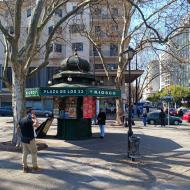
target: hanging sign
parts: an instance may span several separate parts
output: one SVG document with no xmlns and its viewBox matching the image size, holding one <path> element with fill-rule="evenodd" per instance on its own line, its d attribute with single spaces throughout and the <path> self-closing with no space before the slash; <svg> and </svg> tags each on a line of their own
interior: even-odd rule
<svg viewBox="0 0 190 190">
<path fill-rule="evenodd" d="M 84 97 L 83 98 L 83 118 L 90 118 L 94 117 L 96 110 L 95 102 L 95 98 L 90 96 L 86 96 Z"/>
</svg>

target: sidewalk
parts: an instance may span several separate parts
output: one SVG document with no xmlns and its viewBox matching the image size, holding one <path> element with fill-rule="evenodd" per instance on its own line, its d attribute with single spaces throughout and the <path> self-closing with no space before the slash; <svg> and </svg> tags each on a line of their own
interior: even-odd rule
<svg viewBox="0 0 190 190">
<path fill-rule="evenodd" d="M 25 174 L 21 172 L 21 154 L 19 153 L 0 151 L 0 190 L 11 190 L 15 189 L 22 190 L 62 190 L 60 189 L 69 190 L 108 190 L 127 190 L 125 189 L 134 190 L 148 189 L 152 190 L 175 189 L 185 190 L 189 189 L 190 185 L 190 126 L 176 127 L 172 126 L 164 128 L 151 126 L 144 128 L 141 123 L 137 121 L 133 131 L 141 137 L 141 142 L 140 149 L 142 156 L 141 160 L 132 163 L 127 157 L 127 128 L 119 126 L 111 126 L 112 122 L 108 122 L 106 130 L 106 135 L 104 139 L 98 138 L 99 126 L 93 126 L 93 138 L 81 141 L 66 141 L 48 138 L 43 140 L 48 144 L 49 148 L 39 152 L 38 156 L 39 160 L 39 165 L 43 168 L 42 172 Z M 0 121 L 0 141 L 2 142 L 5 138 L 2 132 L 6 132 L 8 136 L 11 135 L 11 123 L 6 124 L 6 131 Z M 48 134 L 53 136 L 56 132 L 56 126 L 52 126 Z M 31 160 L 29 156 L 29 161 Z"/>
</svg>

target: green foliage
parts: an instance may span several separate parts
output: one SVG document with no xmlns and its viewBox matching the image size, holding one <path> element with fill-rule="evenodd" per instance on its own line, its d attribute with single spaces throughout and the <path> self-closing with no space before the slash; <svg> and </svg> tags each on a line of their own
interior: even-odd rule
<svg viewBox="0 0 190 190">
<path fill-rule="evenodd" d="M 177 103 L 180 103 L 182 99 L 187 100 L 189 100 L 190 94 L 190 89 L 187 87 L 183 87 L 179 85 L 172 85 L 168 87 L 161 90 L 161 91 L 154 94 L 148 97 L 147 100 L 152 101 L 150 102 L 155 102 L 159 100 L 161 98 L 165 96 L 171 95 L 173 97 L 173 101 Z"/>
<path fill-rule="evenodd" d="M 159 101 L 160 97 L 160 93 L 159 92 L 154 94 L 153 94 L 146 99 L 151 102 L 155 102 Z"/>
</svg>

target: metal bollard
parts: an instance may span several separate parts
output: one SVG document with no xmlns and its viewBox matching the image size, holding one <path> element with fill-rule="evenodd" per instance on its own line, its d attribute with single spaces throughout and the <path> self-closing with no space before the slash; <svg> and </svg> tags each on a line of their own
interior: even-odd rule
<svg viewBox="0 0 190 190">
<path fill-rule="evenodd" d="M 133 161 L 138 158 L 140 158 L 139 146 L 140 144 L 140 137 L 133 135 L 130 137 L 129 136 L 130 147 L 129 156 L 132 160 Z"/>
</svg>

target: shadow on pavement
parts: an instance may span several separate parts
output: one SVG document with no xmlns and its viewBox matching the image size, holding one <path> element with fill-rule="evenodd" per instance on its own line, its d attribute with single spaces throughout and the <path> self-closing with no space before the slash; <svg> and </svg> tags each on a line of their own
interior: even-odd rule
<svg viewBox="0 0 190 190">
<path fill-rule="evenodd" d="M 42 163 L 50 165 L 48 168 L 43 170 L 40 174 L 43 175 L 43 184 L 34 182 L 35 176 L 32 181 L 28 180 L 28 184 L 24 181 L 17 181 L 11 178 L 9 182 L 16 185 L 20 185 L 38 189 L 45 189 L 44 184 L 51 184 L 53 189 L 88 189 L 92 190 L 109 189 L 125 189 L 126 185 L 130 189 L 152 189 L 158 182 L 159 177 L 167 181 L 176 178 L 182 181 L 190 181 L 190 176 L 185 175 L 184 170 L 173 170 L 172 167 L 190 167 L 190 161 L 189 157 L 190 151 L 183 150 L 181 146 L 170 139 L 144 135 L 139 135 L 141 138 L 140 151 L 143 156 L 139 162 L 134 162 L 134 163 L 127 159 L 127 134 L 119 133 L 107 133 L 104 139 L 98 138 L 99 133 L 94 133 L 92 139 L 76 141 L 69 141 L 57 140 L 55 144 L 50 143 L 48 149 L 39 153 L 39 157 L 42 159 Z M 0 160 L 0 168 L 14 169 L 18 169 L 13 160 L 9 159 L 10 160 Z M 0 177 L 0 185 L 6 181 L 0 175 Z M 170 184 L 171 189 L 175 189 L 175 184 Z M 4 186 L 4 190 L 6 190 L 6 186 Z"/>
</svg>

